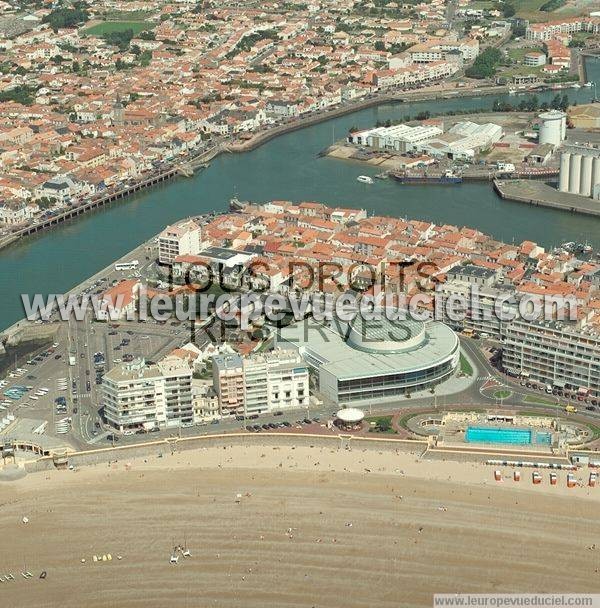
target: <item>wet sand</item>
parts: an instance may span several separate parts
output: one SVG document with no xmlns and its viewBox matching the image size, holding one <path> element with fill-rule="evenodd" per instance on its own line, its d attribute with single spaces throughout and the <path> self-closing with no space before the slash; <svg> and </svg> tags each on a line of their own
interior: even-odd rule
<svg viewBox="0 0 600 608">
<path fill-rule="evenodd" d="M 79 606 L 162 607 L 175 600 L 177 606 L 298 607 L 430 606 L 433 592 L 600 592 L 600 533 L 596 522 L 600 488 L 565 488 L 565 472 L 559 472 L 559 486 L 550 487 L 545 471 L 543 485 L 534 487 L 525 468 L 522 482 L 494 482 L 492 466 L 448 462 L 417 462 L 415 455 L 311 448 L 230 447 L 204 449 L 152 459 L 98 465 L 75 470 L 31 474 L 22 479 L 0 484 L 2 547 L 0 576 L 12 571 L 15 581 L 0 583 L 0 597 L 6 606 Z M 193 556 L 169 565 L 173 545 L 186 543 Z M 93 563 L 92 555 L 112 554 L 112 562 Z M 19 572 L 29 569 L 35 576 L 26 581 Z M 37 578 L 43 569 L 48 573 L 45 581 Z"/>
</svg>

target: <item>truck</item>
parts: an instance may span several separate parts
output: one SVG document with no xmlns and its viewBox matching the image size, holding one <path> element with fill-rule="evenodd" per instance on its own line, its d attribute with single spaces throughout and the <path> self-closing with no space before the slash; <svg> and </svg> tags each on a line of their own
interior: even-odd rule
<svg viewBox="0 0 600 608">
<path fill-rule="evenodd" d="M 69 365 L 71 366 L 75 366 L 76 362 L 76 359 L 75 354 L 71 353 L 69 353 Z"/>
<path fill-rule="evenodd" d="M 502 162 L 498 162 L 497 164 L 497 168 L 499 172 L 506 173 L 511 173 L 515 172 L 515 165 L 511 163 Z"/>
</svg>

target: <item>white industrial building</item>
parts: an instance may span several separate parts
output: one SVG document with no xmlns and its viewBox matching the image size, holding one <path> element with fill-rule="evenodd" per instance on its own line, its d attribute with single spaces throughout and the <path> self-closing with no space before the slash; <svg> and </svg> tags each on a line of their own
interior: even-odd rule
<svg viewBox="0 0 600 608">
<path fill-rule="evenodd" d="M 504 133 L 501 126 L 493 123 L 478 124 L 468 121 L 457 123 L 441 136 L 434 138 L 421 147 L 421 151 L 432 156 L 468 160 L 474 158 L 475 154 L 489 148 L 503 137 Z"/>
<path fill-rule="evenodd" d="M 559 188 L 560 192 L 566 192 L 600 200 L 600 148 L 588 145 L 568 145 L 562 153 L 560 161 Z"/>
<path fill-rule="evenodd" d="M 443 133 L 442 129 L 436 126 L 420 126 L 412 127 L 405 124 L 401 124 L 388 127 L 379 127 L 369 130 L 352 133 L 348 136 L 348 141 L 353 144 L 382 149 L 391 150 L 402 153 L 418 149 L 419 145 Z"/>
<path fill-rule="evenodd" d="M 538 115 L 540 121 L 539 128 L 539 135 L 538 140 L 540 144 L 550 144 L 554 146 L 559 146 L 566 137 L 566 114 L 558 110 L 551 110 Z"/>
<path fill-rule="evenodd" d="M 349 142 L 358 145 L 402 153 L 409 152 L 419 152 L 438 157 L 446 157 L 454 159 L 466 159 L 473 158 L 476 153 L 489 147 L 501 139 L 504 134 L 501 126 L 493 123 L 478 124 L 470 121 L 455 123 L 445 134 L 441 127 L 430 125 L 421 125 L 413 127 L 404 124 L 378 128 L 352 133 L 348 137 Z"/>
</svg>

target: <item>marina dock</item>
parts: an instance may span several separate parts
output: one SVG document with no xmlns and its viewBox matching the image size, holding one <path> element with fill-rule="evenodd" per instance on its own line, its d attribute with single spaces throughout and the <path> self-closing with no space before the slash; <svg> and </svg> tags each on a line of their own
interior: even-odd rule
<svg viewBox="0 0 600 608">
<path fill-rule="evenodd" d="M 561 192 L 555 188 L 541 181 L 516 179 L 518 180 L 494 180 L 493 185 L 495 192 L 503 199 L 534 205 L 564 210 L 569 212 L 595 216 L 600 216 L 600 201 L 573 194 Z"/>
</svg>

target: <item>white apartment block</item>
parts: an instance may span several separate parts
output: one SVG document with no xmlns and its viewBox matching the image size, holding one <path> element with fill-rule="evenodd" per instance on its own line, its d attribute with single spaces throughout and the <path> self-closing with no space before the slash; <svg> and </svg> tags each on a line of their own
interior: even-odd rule
<svg viewBox="0 0 600 608">
<path fill-rule="evenodd" d="M 309 375 L 308 369 L 301 356 L 296 351 L 277 350 L 265 355 L 268 367 L 267 386 L 270 411 L 278 411 L 293 408 L 308 407 L 310 398 Z"/>
<path fill-rule="evenodd" d="M 257 355 L 258 356 L 247 357 L 243 359 L 245 414 L 247 415 L 263 413 L 269 411 L 268 378 L 268 364 L 264 357 Z"/>
<path fill-rule="evenodd" d="M 546 62 L 546 56 L 543 52 L 533 51 L 524 55 L 523 61 L 523 65 L 530 67 L 536 67 L 543 66 Z"/>
<path fill-rule="evenodd" d="M 192 421 L 191 386 L 192 371 L 184 361 L 168 358 L 155 365 L 147 365 L 142 358 L 114 367 L 104 375 L 102 387 L 102 401 L 107 422 L 118 431 L 123 431 L 144 429 L 148 430 L 155 427 L 174 427 Z"/>
<path fill-rule="evenodd" d="M 600 19 L 587 17 L 577 17 L 573 18 L 543 23 L 538 23 L 530 24 L 526 30 L 526 39 L 536 41 L 548 41 L 558 35 L 569 35 L 580 31 L 589 32 L 596 34 L 600 33 Z"/>
<path fill-rule="evenodd" d="M 475 59 L 479 53 L 479 42 L 476 40 L 468 40 L 470 41 L 443 42 L 432 44 L 421 44 L 411 48 L 407 52 L 414 63 L 428 63 L 448 60 L 451 53 L 458 52 L 463 61 L 471 61 Z"/>
<path fill-rule="evenodd" d="M 193 419 L 192 396 L 192 370 L 188 363 L 178 357 L 171 357 L 167 356 L 156 364 L 161 373 L 164 393 L 165 412 L 166 424 L 167 427 L 176 427 L 186 423 L 192 423 Z"/>
<path fill-rule="evenodd" d="M 198 255 L 201 245 L 201 229 L 195 222 L 189 220 L 182 223 L 165 228 L 158 237 L 159 253 L 159 262 L 162 264 L 172 265 L 176 257 L 180 255 Z"/>
<path fill-rule="evenodd" d="M 129 363 L 114 367 L 104 375 L 101 387 L 105 418 L 110 425 L 120 431 L 141 428 L 148 429 L 158 426 L 164 426 L 166 422 L 164 399 L 164 388 L 161 374 L 157 366 L 147 366 L 142 358 Z"/>
<path fill-rule="evenodd" d="M 572 322 L 547 321 L 543 322 L 529 322 L 522 320 L 516 320 L 505 328 L 503 344 L 503 366 L 509 371 L 558 388 L 565 388 L 596 396 L 600 396 L 600 334 L 596 331 L 579 326 Z"/>
<path fill-rule="evenodd" d="M 224 355 L 213 357 L 213 370 L 214 388 L 219 397 L 222 415 L 245 415 L 262 414 L 292 408 L 300 408 L 309 406 L 309 377 L 308 370 L 299 354 L 291 350 L 277 350 L 269 352 L 251 355 L 242 359 L 239 355 Z"/>
<path fill-rule="evenodd" d="M 301 357 L 297 352 L 279 349 L 274 351 L 249 357 L 244 360 L 245 396 L 246 414 L 272 412 L 293 408 L 307 407 L 309 403 L 309 379 L 308 370 Z"/>
</svg>

